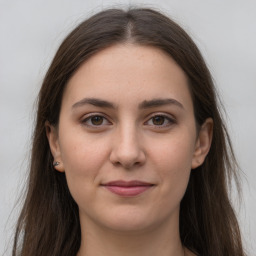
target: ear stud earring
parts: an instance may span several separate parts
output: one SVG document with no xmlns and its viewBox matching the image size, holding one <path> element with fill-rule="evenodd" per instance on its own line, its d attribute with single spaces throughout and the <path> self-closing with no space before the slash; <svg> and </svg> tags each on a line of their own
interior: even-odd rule
<svg viewBox="0 0 256 256">
<path fill-rule="evenodd" d="M 53 165 L 54 167 L 59 165 L 60 163 L 61 162 L 57 162 L 57 161 L 53 163 Z"/>
</svg>

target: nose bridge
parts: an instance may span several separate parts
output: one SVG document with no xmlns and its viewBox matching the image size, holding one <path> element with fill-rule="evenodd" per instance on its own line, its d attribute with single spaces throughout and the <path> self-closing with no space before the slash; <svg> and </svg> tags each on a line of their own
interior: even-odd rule
<svg viewBox="0 0 256 256">
<path fill-rule="evenodd" d="M 111 160 L 114 164 L 118 164 L 121 165 L 126 168 L 130 168 L 135 165 L 143 164 L 145 160 L 145 154 L 144 154 L 139 133 L 138 128 L 135 123 L 136 122 L 127 122 L 119 125 L 117 129 L 117 133 L 115 135 L 112 152 L 111 153 Z"/>
<path fill-rule="evenodd" d="M 125 125 L 124 124 L 121 128 L 120 126 L 119 139 L 120 139 L 119 144 L 119 148 L 120 152 L 124 152 L 133 153 L 133 154 L 138 151 L 139 142 L 137 137 L 138 133 L 137 129 L 136 129 L 135 125 L 129 124 Z"/>
</svg>

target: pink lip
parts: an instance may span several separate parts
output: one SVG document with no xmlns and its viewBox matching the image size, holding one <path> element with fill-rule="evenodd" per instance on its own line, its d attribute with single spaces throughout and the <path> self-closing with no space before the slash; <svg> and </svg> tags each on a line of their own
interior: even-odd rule
<svg viewBox="0 0 256 256">
<path fill-rule="evenodd" d="M 120 196 L 127 197 L 129 197 L 136 196 L 144 192 L 149 189 L 153 186 L 153 184 L 145 182 L 135 180 L 133 181 L 125 181 L 119 180 L 117 181 L 112 181 L 102 185 L 103 186 L 111 192 Z"/>
</svg>

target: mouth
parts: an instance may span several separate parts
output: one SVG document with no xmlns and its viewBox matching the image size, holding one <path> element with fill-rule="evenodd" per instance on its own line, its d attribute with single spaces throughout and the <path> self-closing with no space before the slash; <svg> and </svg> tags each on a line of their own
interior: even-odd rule
<svg viewBox="0 0 256 256">
<path fill-rule="evenodd" d="M 124 197 L 131 197 L 139 195 L 145 192 L 150 189 L 154 186 L 154 184 L 146 182 L 134 180 L 133 181 L 129 181 L 117 180 L 118 181 L 113 181 L 100 185 L 102 186 L 111 192 L 117 195 Z"/>
</svg>

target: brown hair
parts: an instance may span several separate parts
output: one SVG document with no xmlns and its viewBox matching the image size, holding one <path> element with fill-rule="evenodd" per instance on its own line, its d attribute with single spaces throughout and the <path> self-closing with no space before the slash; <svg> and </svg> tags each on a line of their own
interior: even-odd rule
<svg viewBox="0 0 256 256">
<path fill-rule="evenodd" d="M 19 218 L 14 243 L 13 256 L 67 256 L 76 255 L 80 245 L 81 235 L 77 205 L 71 196 L 66 181 L 65 174 L 55 171 L 52 166 L 53 159 L 51 155 L 45 130 L 45 122 L 49 121 L 52 125 L 57 125 L 59 116 L 63 91 L 67 82 L 84 61 L 97 52 L 114 44 L 129 42 L 134 44 L 154 46 L 169 54 L 184 71 L 189 79 L 189 84 L 194 106 L 195 117 L 198 127 L 210 116 L 214 122 L 213 139 L 210 151 L 203 165 L 192 171 L 188 186 L 180 208 L 180 233 L 182 244 L 195 253 L 202 256 L 244 256 L 238 223 L 230 202 L 228 190 L 232 176 L 237 182 L 237 167 L 229 137 L 219 111 L 215 90 L 210 73 L 196 45 L 182 28 L 170 19 L 156 11 L 149 9 L 131 9 L 127 11 L 116 9 L 109 9 L 95 15 L 82 23 L 70 33 L 61 45 L 56 54 L 44 79 L 39 95 L 37 117 L 33 140 L 32 155 L 27 193 L 23 209 Z"/>
</svg>

